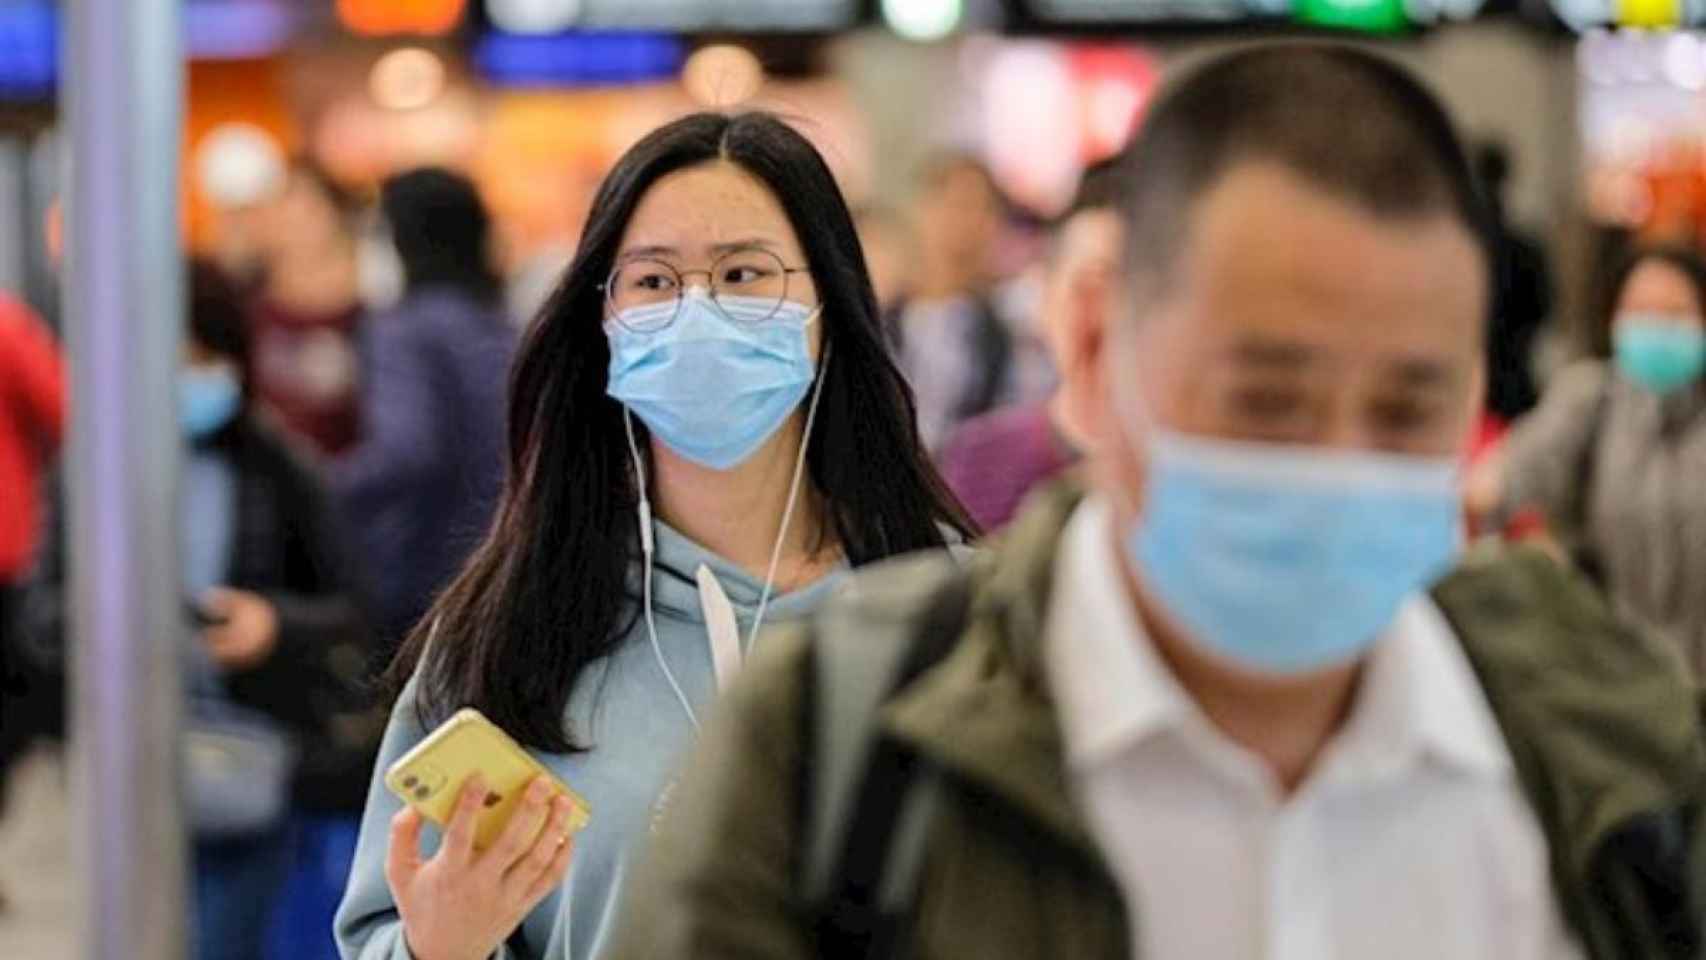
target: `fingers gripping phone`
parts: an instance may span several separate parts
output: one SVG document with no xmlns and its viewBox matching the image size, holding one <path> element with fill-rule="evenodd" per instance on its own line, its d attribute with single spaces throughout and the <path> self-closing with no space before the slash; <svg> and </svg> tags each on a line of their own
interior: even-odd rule
<svg viewBox="0 0 1706 960">
<path fill-rule="evenodd" d="M 499 727 L 474 708 L 459 711 L 388 769 L 384 781 L 393 793 L 441 828 L 447 827 L 455 811 L 462 788 L 475 773 L 481 776 L 489 792 L 476 824 L 475 847 L 482 850 L 494 843 L 533 780 L 544 775 L 573 805 L 569 828 L 573 834 L 590 822 L 590 809 L 584 799 L 564 784 Z"/>
</svg>

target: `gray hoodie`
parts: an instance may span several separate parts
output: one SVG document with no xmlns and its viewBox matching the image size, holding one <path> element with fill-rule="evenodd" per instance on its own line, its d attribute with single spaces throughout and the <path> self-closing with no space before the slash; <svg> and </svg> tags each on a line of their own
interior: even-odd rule
<svg viewBox="0 0 1706 960">
<path fill-rule="evenodd" d="M 577 755 L 535 755 L 589 802 L 592 822 L 578 838 L 567 882 L 529 916 L 501 956 L 509 960 L 587 960 L 602 954 L 616 918 L 624 877 L 646 841 L 657 814 L 668 801 L 670 780 L 695 731 L 658 663 L 645 626 L 641 620 L 608 659 L 590 668 L 577 683 L 567 713 L 571 730 L 593 749 Z M 711 649 L 696 576 L 701 565 L 709 568 L 733 605 L 743 646 L 764 584 L 659 522 L 654 563 L 654 609 L 659 642 L 670 669 L 702 721 L 717 691 Z M 334 925 L 341 955 L 348 960 L 410 960 L 396 907 L 384 876 L 390 820 L 402 807 L 382 782 L 383 771 L 427 735 L 415 718 L 412 683 L 394 709 L 373 777 L 349 883 Z M 771 600 L 764 622 L 773 625 L 803 618 L 844 581 L 844 568 L 805 588 Z M 426 854 L 436 850 L 440 837 L 429 825 L 422 843 Z"/>
</svg>

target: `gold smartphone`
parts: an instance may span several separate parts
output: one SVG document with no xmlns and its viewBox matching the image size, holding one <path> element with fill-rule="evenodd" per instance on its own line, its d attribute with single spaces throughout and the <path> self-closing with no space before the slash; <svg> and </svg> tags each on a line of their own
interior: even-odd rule
<svg viewBox="0 0 1706 960">
<path fill-rule="evenodd" d="M 483 850 L 495 842 L 529 786 L 537 777 L 544 776 L 573 803 L 569 826 L 571 836 L 590 822 L 590 809 L 586 802 L 493 722 L 471 707 L 458 712 L 390 767 L 385 776 L 387 788 L 441 828 L 447 827 L 456 809 L 462 788 L 475 773 L 481 775 L 489 792 L 476 826 L 475 847 Z"/>
</svg>

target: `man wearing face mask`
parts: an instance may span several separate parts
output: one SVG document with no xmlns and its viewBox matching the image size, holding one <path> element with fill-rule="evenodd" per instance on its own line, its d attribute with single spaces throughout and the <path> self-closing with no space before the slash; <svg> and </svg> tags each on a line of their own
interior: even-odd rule
<svg viewBox="0 0 1706 960">
<path fill-rule="evenodd" d="M 1151 110 L 1127 156 L 1126 265 L 1105 310 L 1067 348 L 1085 372 L 1070 385 L 1088 442 L 1088 487 L 1035 500 L 996 550 L 962 573 L 938 561 L 908 562 L 861 578 L 808 625 L 771 637 L 709 726 L 614 957 L 1243 958 L 1654 958 L 1695 956 L 1699 946 L 1690 832 L 1706 762 L 1688 681 L 1673 656 L 1610 618 L 1581 584 L 1539 553 L 1459 557 L 1458 468 L 1478 406 L 1490 267 L 1477 191 L 1447 115 L 1413 78 L 1380 57 L 1331 45 L 1249 47 L 1179 79 Z"/>
</svg>

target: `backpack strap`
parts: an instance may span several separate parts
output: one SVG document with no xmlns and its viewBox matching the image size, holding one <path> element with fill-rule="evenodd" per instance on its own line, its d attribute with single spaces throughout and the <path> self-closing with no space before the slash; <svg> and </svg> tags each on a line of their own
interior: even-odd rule
<svg viewBox="0 0 1706 960">
<path fill-rule="evenodd" d="M 1594 960 L 1667 960 L 1698 957 L 1701 949 L 1701 840 L 1697 821 L 1706 779 L 1706 757 L 1696 692 L 1679 657 L 1660 642 L 1617 621 L 1588 581 L 1530 547 L 1477 550 L 1433 595 L 1462 644 L 1498 721 L 1524 790 L 1549 843 L 1554 891 L 1566 918 Z"/>
<path fill-rule="evenodd" d="M 972 579 L 958 568 L 932 595 L 915 629 L 898 644 L 812 644 L 813 658 L 804 718 L 815 761 L 805 765 L 805 853 L 800 866 L 803 893 L 816 935 L 817 956 L 832 960 L 859 960 L 897 956 L 911 922 L 911 909 L 942 784 L 941 773 L 930 761 L 877 731 L 875 719 L 882 706 L 947 655 L 958 640 L 968 616 Z"/>
</svg>

